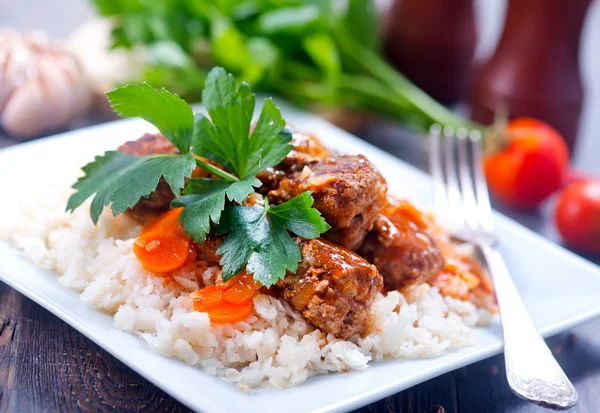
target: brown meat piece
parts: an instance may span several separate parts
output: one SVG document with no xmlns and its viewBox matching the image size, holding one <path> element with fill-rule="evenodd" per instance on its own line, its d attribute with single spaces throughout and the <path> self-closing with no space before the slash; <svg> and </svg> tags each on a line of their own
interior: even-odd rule
<svg viewBox="0 0 600 413">
<path fill-rule="evenodd" d="M 180 152 L 169 140 L 159 133 L 147 133 L 138 139 L 133 141 L 129 141 L 120 146 L 117 150 L 131 155 L 140 156 L 144 156 L 156 154 L 176 154 Z"/>
<path fill-rule="evenodd" d="M 293 145 L 293 149 L 285 158 L 281 163 L 280 166 L 288 172 L 300 171 L 304 166 L 316 161 L 323 159 L 331 154 L 330 153 L 317 137 L 309 134 L 294 132 L 290 143 Z"/>
<path fill-rule="evenodd" d="M 302 170 L 304 166 L 309 165 L 328 156 L 329 152 L 322 144 L 319 139 L 312 135 L 297 132 L 293 132 L 291 143 L 293 145 L 293 149 L 284 159 L 281 163 L 276 166 L 260 172 L 257 176 L 263 184 L 259 191 L 264 194 L 276 188 L 281 180 L 288 174 Z"/>
<path fill-rule="evenodd" d="M 365 332 L 369 319 L 370 309 L 376 295 L 383 288 L 383 279 L 375 267 L 356 254 L 342 247 L 322 239 L 305 240 L 298 237 L 296 239 L 301 249 L 302 259 L 295 274 L 288 273 L 286 277 L 278 282 L 277 286 L 263 292 L 279 296 L 287 301 L 302 314 L 306 320 L 327 334 L 331 333 L 337 337 L 346 338 Z M 215 252 L 222 242 L 222 237 L 209 234 L 205 242 L 197 247 L 197 258 L 209 265 L 218 265 L 221 259 Z"/>
<path fill-rule="evenodd" d="M 168 184 L 161 178 L 155 191 L 147 198 L 143 198 L 132 208 L 127 211 L 130 216 L 140 223 L 146 223 L 149 218 L 160 214 L 169 210 L 171 201 L 175 198 Z M 135 141 L 130 141 L 120 146 L 117 150 L 135 156 L 145 156 L 155 154 L 175 154 L 179 153 L 178 149 L 160 133 L 153 134 L 147 133 Z"/>
<path fill-rule="evenodd" d="M 390 218 L 380 213 L 376 221 L 374 229 L 370 232 L 358 253 L 376 266 L 383 276 L 385 286 L 387 290 L 396 290 L 410 284 L 427 282 L 437 275 L 444 266 L 444 259 L 434 240 L 409 219 L 399 214 L 390 214 Z M 390 212 L 389 208 L 384 212 Z"/>
<path fill-rule="evenodd" d="M 290 274 L 276 284 L 281 288 L 281 296 L 302 314 L 306 320 L 324 332 L 345 339 L 365 332 L 369 319 L 371 306 L 377 293 L 382 290 L 383 280 L 376 268 L 365 260 L 351 251 L 322 239 L 304 240 L 298 239 L 302 254 L 302 260 L 295 274 Z"/>
<path fill-rule="evenodd" d="M 205 261 L 210 265 L 220 265 L 220 256 L 216 252 L 218 248 L 223 242 L 223 237 L 212 234 L 209 234 L 203 244 L 197 246 L 197 258 L 201 260 Z"/>
<path fill-rule="evenodd" d="M 291 174 L 288 178 L 282 179 L 277 190 L 269 192 L 269 198 L 276 203 L 288 200 L 306 191 L 312 191 L 312 195 L 315 201 L 313 207 L 319 210 L 332 229 L 322 236 L 351 250 L 355 250 L 362 244 L 367 232 L 371 230 L 380 211 L 386 202 L 387 185 L 384 179 L 374 166 L 362 155 L 339 155 L 329 157 L 305 167 L 302 171 Z"/>
</svg>

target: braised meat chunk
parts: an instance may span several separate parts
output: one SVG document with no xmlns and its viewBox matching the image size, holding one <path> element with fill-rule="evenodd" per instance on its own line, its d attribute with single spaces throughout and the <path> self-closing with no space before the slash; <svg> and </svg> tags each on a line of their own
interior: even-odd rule
<svg viewBox="0 0 600 413">
<path fill-rule="evenodd" d="M 132 208 L 127 211 L 130 216 L 140 223 L 146 223 L 148 219 L 167 211 L 174 196 L 169 186 L 164 179 L 161 179 L 155 191 L 147 198 L 143 198 Z M 131 155 L 140 156 L 146 156 L 154 154 L 175 154 L 179 153 L 178 149 L 160 133 L 153 134 L 147 133 L 135 141 L 130 141 L 120 146 L 117 150 Z"/>
<path fill-rule="evenodd" d="M 203 244 L 199 244 L 197 247 L 198 252 L 197 257 L 201 260 L 205 261 L 209 265 L 220 265 L 220 257 L 216 252 L 218 248 L 223 242 L 223 237 L 215 235 L 211 233 L 212 234 L 208 234 Z"/>
<path fill-rule="evenodd" d="M 376 221 L 374 229 L 370 232 L 358 253 L 376 266 L 383 276 L 385 286 L 387 290 L 396 290 L 410 284 L 427 282 L 437 275 L 444 266 L 444 259 L 434 240 L 416 224 L 408 218 L 398 213 L 394 213 L 394 208 L 387 208 L 383 211 L 389 215 L 380 214 Z"/>
<path fill-rule="evenodd" d="M 307 166 L 300 172 L 291 173 L 287 178 L 282 179 L 277 190 L 269 192 L 269 197 L 276 202 L 282 202 L 292 198 L 306 191 L 312 191 L 312 195 L 315 201 L 313 207 L 319 210 L 332 229 L 323 235 L 327 239 L 335 242 L 351 250 L 355 250 L 362 244 L 367 232 L 371 230 L 380 211 L 386 202 L 387 185 L 384 179 L 374 166 L 362 155 L 339 155 L 329 157 Z"/>
<path fill-rule="evenodd" d="M 317 137 L 309 134 L 294 132 L 292 136 L 291 144 L 294 148 L 292 150 L 281 163 L 280 166 L 288 172 L 300 171 L 304 166 L 322 159 L 323 159 L 331 154 L 323 145 Z"/>
<path fill-rule="evenodd" d="M 156 154 L 176 154 L 180 151 L 165 137 L 159 133 L 146 133 L 136 140 L 127 142 L 120 146 L 117 150 L 131 155 L 140 156 L 144 156 Z"/>
<path fill-rule="evenodd" d="M 302 254 L 302 260 L 295 274 L 290 274 L 278 282 L 282 297 L 301 313 L 309 322 L 326 333 L 331 333 L 337 337 L 346 339 L 355 334 L 361 334 L 365 332 L 369 318 L 370 309 L 376 295 L 382 289 L 383 281 L 375 267 L 353 252 L 322 239 L 304 240 L 298 239 Z"/>
<path fill-rule="evenodd" d="M 305 165 L 309 165 L 329 156 L 329 152 L 315 136 L 298 132 L 294 132 L 290 144 L 294 147 L 279 165 L 261 172 L 257 176 L 263 184 L 259 191 L 264 194 L 278 187 L 280 181 L 288 174 L 301 171 Z"/>
</svg>

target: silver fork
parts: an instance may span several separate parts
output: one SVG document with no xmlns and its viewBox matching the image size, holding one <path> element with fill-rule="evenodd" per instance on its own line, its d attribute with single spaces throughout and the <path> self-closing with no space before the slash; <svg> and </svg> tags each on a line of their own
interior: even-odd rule
<svg viewBox="0 0 600 413">
<path fill-rule="evenodd" d="M 493 219 L 486 182 L 483 174 L 481 134 L 477 131 L 469 131 L 448 126 L 433 125 L 430 131 L 429 144 L 430 172 L 433 178 L 435 211 L 453 221 L 455 228 L 452 233 L 457 239 L 471 243 L 478 247 L 485 260 L 493 282 L 500 312 L 504 337 L 504 350 L 507 378 L 510 387 L 517 396 L 542 406 L 559 410 L 569 409 L 577 403 L 578 394 L 536 329 L 520 297 L 502 257 L 497 248 Z"/>
</svg>

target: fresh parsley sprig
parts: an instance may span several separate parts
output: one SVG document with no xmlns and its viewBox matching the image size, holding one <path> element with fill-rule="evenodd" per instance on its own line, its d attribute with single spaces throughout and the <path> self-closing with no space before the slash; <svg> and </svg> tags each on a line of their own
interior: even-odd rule
<svg viewBox="0 0 600 413">
<path fill-rule="evenodd" d="M 238 88 L 233 76 L 228 74 L 221 68 L 215 68 L 209 74 L 202 95 L 203 102 L 211 119 L 201 115 L 196 115 L 196 128 L 192 141 L 194 153 L 215 161 L 223 165 L 241 179 L 254 176 L 260 171 L 273 166 L 282 161 L 292 148 L 290 144 L 291 135 L 285 128 L 285 123 L 278 109 L 271 99 L 266 99 L 254 131 L 249 135 L 255 103 L 255 98 L 247 84 L 243 83 Z"/>
<path fill-rule="evenodd" d="M 217 227 L 217 234 L 228 234 L 216 253 L 223 256 L 221 260 L 223 279 L 226 280 L 241 271 L 247 263 L 246 271 L 255 275 L 253 279 L 268 287 L 284 276 L 287 270 L 295 272 L 302 257 L 298 246 L 292 239 L 286 230 L 290 231 L 299 236 L 310 239 L 318 236 L 330 228 L 325 222 L 318 211 L 312 208 L 313 200 L 310 192 L 305 192 L 294 198 L 276 206 L 269 206 L 267 197 L 264 207 L 256 206 L 234 206 L 227 208 Z"/>
<path fill-rule="evenodd" d="M 170 207 L 183 207 L 180 219 L 185 231 L 196 242 L 202 244 L 213 225 L 218 235 L 224 235 L 224 241 L 217 251 L 221 258 L 223 280 L 228 280 L 244 268 L 265 286 L 272 286 L 289 271 L 295 271 L 301 259 L 300 249 L 289 233 L 305 238 L 315 238 L 330 228 L 313 205 L 312 195 L 307 192 L 279 205 L 270 206 L 266 197 L 264 205 L 246 205 L 246 200 L 261 184 L 256 175 L 260 172 L 281 162 L 292 148 L 290 144 L 291 135 L 278 109 L 270 99 L 266 99 L 254 130 L 250 132 L 256 99 L 245 82 L 238 86 L 234 78 L 221 68 L 215 68 L 208 75 L 203 93 L 203 101 L 209 116 L 198 115 L 194 118 L 191 108 L 181 99 L 163 89 L 158 91 L 147 84 L 123 86 L 108 94 L 113 109 L 123 117 L 140 117 L 154 124 L 166 138 L 178 148 L 181 154 L 137 157 L 116 151 L 108 151 L 83 168 L 85 174 L 74 186 L 76 191 L 69 200 L 67 210 L 73 211 L 92 195 L 91 215 L 95 224 L 104 206 L 110 205 L 114 215 L 124 212 L 155 191 L 161 178 L 165 180 L 176 197 Z M 216 178 L 190 178 L 196 165 L 208 171 Z M 225 169 L 218 167 L 205 160 L 216 162 Z"/>
<path fill-rule="evenodd" d="M 196 161 L 190 151 L 191 138 L 194 130 L 193 113 L 185 101 L 163 89 L 158 91 L 147 84 L 137 85 L 122 86 L 107 94 L 113 109 L 123 117 L 140 117 L 154 124 L 166 138 L 181 151 L 182 155 L 154 155 L 139 157 L 116 151 L 107 151 L 83 168 L 84 176 L 72 187 L 78 191 L 70 197 L 67 206 L 67 211 L 73 211 L 95 193 L 90 209 L 92 221 L 96 224 L 104 207 L 110 204 L 114 216 L 136 205 L 142 197 L 147 197 L 156 190 L 161 177 L 167 182 L 175 195 L 179 196 L 186 178 L 190 177 L 196 165 Z"/>
<path fill-rule="evenodd" d="M 217 183 L 210 183 L 210 179 L 189 181 L 182 199 L 175 202 L 174 206 L 183 206 L 182 219 L 186 231 L 198 242 L 203 242 L 210 229 L 210 223 L 218 224 L 227 197 L 229 201 L 240 204 L 262 184 L 256 177 L 257 173 L 282 161 L 292 148 L 290 144 L 291 134 L 285 127 L 285 123 L 278 109 L 270 99 L 266 99 L 254 131 L 250 134 L 251 124 L 255 106 L 255 98 L 248 85 L 243 83 L 238 87 L 233 76 L 228 74 L 221 68 L 215 68 L 209 73 L 203 92 L 203 101 L 210 119 L 202 114 L 196 115 L 194 133 L 192 139 L 192 150 L 196 155 L 215 161 L 231 171 L 227 173 L 206 162 L 198 160 L 198 165 L 221 178 Z"/>
<path fill-rule="evenodd" d="M 194 119 L 191 107 L 183 100 L 176 95 L 170 93 L 163 88 L 159 92 L 146 83 L 142 84 L 130 84 L 107 93 L 108 98 L 114 111 L 122 117 L 140 117 L 156 126 L 167 139 L 183 153 L 188 153 L 190 148 L 192 135 L 194 131 Z"/>
</svg>

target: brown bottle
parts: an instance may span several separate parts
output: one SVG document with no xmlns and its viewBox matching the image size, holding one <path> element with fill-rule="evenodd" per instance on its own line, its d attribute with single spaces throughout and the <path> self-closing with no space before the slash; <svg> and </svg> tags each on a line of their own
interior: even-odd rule
<svg viewBox="0 0 600 413">
<path fill-rule="evenodd" d="M 408 78 L 438 101 L 446 104 L 453 103 L 464 97 L 468 77 L 477 42 L 477 36 L 473 0 L 395 0 L 386 18 L 385 39 L 385 52 L 396 68 Z"/>
<path fill-rule="evenodd" d="M 585 15 L 592 0 L 509 0 L 507 15 L 504 30 L 497 48 L 490 61 L 484 65 L 473 85 L 471 100 L 472 119 L 487 124 L 491 123 L 497 111 L 508 113 L 509 117 L 530 116 L 547 122 L 559 131 L 572 151 L 575 144 L 583 99 L 583 89 L 580 76 L 579 59 L 580 37 Z"/>
</svg>

